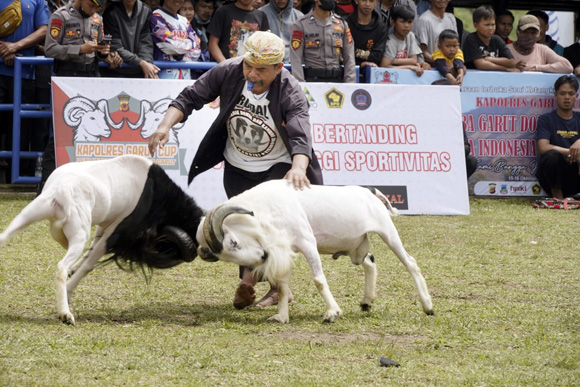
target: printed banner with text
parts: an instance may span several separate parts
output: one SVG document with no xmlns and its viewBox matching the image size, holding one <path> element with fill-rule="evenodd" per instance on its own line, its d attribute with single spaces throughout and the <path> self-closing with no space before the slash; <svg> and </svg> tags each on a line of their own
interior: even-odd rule
<svg viewBox="0 0 580 387">
<path fill-rule="evenodd" d="M 302 83 L 303 89 L 310 103 L 310 112 L 314 150 L 323 168 L 325 184 L 375 186 L 385 193 L 402 214 L 469 214 L 469 207 L 462 134 L 459 87 L 395 86 L 348 84 L 318 84 Z M 86 161 L 113 157 L 124 154 L 136 154 L 148 157 L 147 141 L 157 127 L 169 104 L 192 81 L 54 77 L 53 82 L 53 101 L 57 166 L 73 161 Z M 204 208 L 208 209 L 226 200 L 223 185 L 222 164 L 202 174 L 188 188 L 187 172 L 200 141 L 218 113 L 219 99 L 192 114 L 187 121 L 172 128 L 170 141 L 153 161 L 164 167 L 169 176 Z M 421 113 L 417 113 L 416 106 L 421 106 Z"/>
<path fill-rule="evenodd" d="M 540 115 L 555 109 L 553 84 L 563 74 L 490 72 L 470 70 L 465 77 L 461 90 L 462 115 L 473 154 L 478 160 L 478 169 L 470 178 L 470 193 L 477 195 L 494 196 L 545 196 L 535 177 L 538 159 L 535 135 L 537 120 Z M 371 68 L 370 78 L 373 83 L 428 85 L 442 77 L 436 70 L 427 71 L 419 78 L 413 71 L 381 68 Z"/>
</svg>

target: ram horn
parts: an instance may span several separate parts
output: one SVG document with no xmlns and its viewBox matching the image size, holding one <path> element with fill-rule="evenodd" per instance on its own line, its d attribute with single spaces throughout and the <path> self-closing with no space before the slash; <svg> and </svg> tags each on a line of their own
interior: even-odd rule
<svg viewBox="0 0 580 387">
<path fill-rule="evenodd" d="M 204 221 L 203 231 L 204 237 L 210 249 L 214 253 L 219 254 L 223 249 L 223 240 L 224 236 L 223 227 L 223 223 L 226 217 L 232 214 L 245 214 L 253 216 L 253 212 L 241 207 L 221 205 L 208 212 Z"/>
<path fill-rule="evenodd" d="M 196 258 L 197 254 L 197 244 L 185 231 L 180 228 L 172 226 L 166 226 L 162 228 L 162 233 L 167 239 L 178 247 L 181 254 L 181 259 L 186 262 L 191 262 Z"/>
</svg>

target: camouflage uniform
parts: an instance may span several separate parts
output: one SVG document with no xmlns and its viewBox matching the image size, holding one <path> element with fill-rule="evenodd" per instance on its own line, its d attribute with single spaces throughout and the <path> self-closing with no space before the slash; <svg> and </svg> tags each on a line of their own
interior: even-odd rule
<svg viewBox="0 0 580 387">
<path fill-rule="evenodd" d="M 99 75 L 98 66 L 98 59 L 105 59 L 100 57 L 98 53 L 81 54 L 80 49 L 83 44 L 90 41 L 98 42 L 102 40 L 103 36 L 103 28 L 102 17 L 96 13 L 87 18 L 83 17 L 71 3 L 55 11 L 52 15 L 50 19 L 45 42 L 45 56 L 55 58 L 54 67 L 54 72 L 58 75 L 63 76 L 70 76 L 93 77 Z"/>
<path fill-rule="evenodd" d="M 347 82 L 352 83 L 356 82 L 354 44 L 347 22 L 332 12 L 330 17 L 324 20 L 317 19 L 312 11 L 298 19 L 291 28 L 291 42 L 290 59 L 293 74 L 298 81 L 319 82 Z M 304 63 L 305 69 L 301 68 Z"/>
</svg>

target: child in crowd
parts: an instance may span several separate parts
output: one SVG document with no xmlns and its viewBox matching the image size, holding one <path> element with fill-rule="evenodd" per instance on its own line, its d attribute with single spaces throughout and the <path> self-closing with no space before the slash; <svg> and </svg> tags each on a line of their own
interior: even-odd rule
<svg viewBox="0 0 580 387">
<path fill-rule="evenodd" d="M 182 7 L 179 9 L 178 13 L 186 18 L 189 23 L 193 25 L 193 21 L 195 14 L 193 0 L 185 0 L 183 3 Z"/>
<path fill-rule="evenodd" d="M 233 57 L 243 55 L 243 47 L 245 42 L 254 31 L 269 31 L 269 26 L 267 16 L 262 12 L 253 8 L 253 0 L 237 0 L 233 3 L 226 3 L 218 8 L 212 18 L 211 22 L 207 28 L 209 39 L 208 45 L 211 55 L 215 61 L 220 62 Z"/>
<path fill-rule="evenodd" d="M 438 49 L 434 51 L 432 55 L 434 62 L 434 66 L 442 76 L 448 79 L 452 85 L 461 85 L 466 71 L 463 60 L 464 60 L 462 51 L 459 44 L 459 35 L 454 30 L 443 30 L 439 36 L 438 41 Z"/>
<path fill-rule="evenodd" d="M 512 12 L 508 10 L 500 10 L 496 15 L 496 30 L 495 34 L 499 36 L 503 39 L 506 44 L 509 44 L 513 42 L 509 37 L 513 29 L 514 21 L 514 16 Z"/>
<path fill-rule="evenodd" d="M 422 51 L 416 38 L 412 31 L 415 15 L 414 11 L 408 6 L 398 6 L 393 9 L 391 13 L 392 18 L 391 23 L 393 30 L 389 35 L 384 54 L 379 66 L 383 67 L 395 67 L 401 69 L 409 69 L 415 71 L 418 76 L 422 75 L 425 69 L 431 68 L 425 63 L 419 63 L 418 58 Z"/>
<path fill-rule="evenodd" d="M 207 44 L 207 37 L 197 25 L 195 15 L 195 9 L 193 0 L 185 0 L 182 6 L 179 11 L 179 14 L 185 17 L 190 24 L 196 34 L 200 40 L 200 45 L 201 53 L 198 59 L 199 62 L 210 62 L 210 56 Z M 190 70 L 191 79 L 196 79 L 200 77 L 205 71 L 201 70 Z"/>
<path fill-rule="evenodd" d="M 431 0 L 431 8 L 423 13 L 419 19 L 417 20 L 416 33 L 425 61 L 433 65 L 431 53 L 437 49 L 437 39 L 442 30 L 449 29 L 458 32 L 457 21 L 455 17 L 452 13 L 445 11 L 451 0 Z"/>
<path fill-rule="evenodd" d="M 387 39 L 387 26 L 382 20 L 380 15 L 375 9 L 377 4 L 377 0 L 355 0 L 357 5 L 357 10 L 346 18 L 354 41 L 355 49 L 355 63 L 360 66 L 359 84 L 365 82 L 367 66 L 372 67 L 377 67 L 380 63 L 383 56 Z"/>
<path fill-rule="evenodd" d="M 162 7 L 153 12 L 151 18 L 151 31 L 154 44 L 154 60 L 163 61 L 178 61 L 193 62 L 197 61 L 201 53 L 200 40 L 187 19 L 183 16 L 177 13 L 183 5 L 184 0 L 164 1 Z M 163 69 L 158 74 L 159 78 L 170 79 L 191 79 L 190 69 Z"/>
<path fill-rule="evenodd" d="M 503 40 L 500 36 L 495 35 L 495 13 L 491 7 L 487 6 L 479 6 L 473 13 L 473 21 L 476 31 L 467 36 L 463 44 L 463 49 L 466 68 L 472 69 L 502 71 L 519 72 L 517 68 L 515 59 Z"/>
</svg>

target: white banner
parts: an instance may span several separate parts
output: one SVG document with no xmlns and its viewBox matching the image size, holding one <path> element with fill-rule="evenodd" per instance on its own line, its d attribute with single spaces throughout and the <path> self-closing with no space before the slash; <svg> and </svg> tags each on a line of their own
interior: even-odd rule
<svg viewBox="0 0 580 387">
<path fill-rule="evenodd" d="M 372 185 L 384 191 L 396 207 L 404 214 L 470 214 L 463 145 L 459 87 L 436 86 L 337 84 L 319 84 L 303 83 L 303 87 L 311 106 L 310 111 L 314 149 L 322 166 L 325 185 Z M 129 153 L 148 156 L 147 139 L 156 128 L 168 105 L 191 81 L 162 80 L 53 77 L 53 113 L 58 165 L 73 161 L 107 158 Z M 191 115 L 186 122 L 173 128 L 171 141 L 162 153 L 156 155 L 155 162 L 164 167 L 171 178 L 197 201 L 201 207 L 208 209 L 226 200 L 222 182 L 223 173 L 221 164 L 199 176 L 187 188 L 187 172 L 199 143 L 218 113 L 219 101 L 215 101 Z"/>
</svg>

